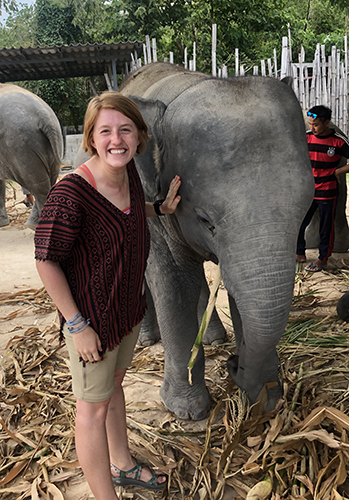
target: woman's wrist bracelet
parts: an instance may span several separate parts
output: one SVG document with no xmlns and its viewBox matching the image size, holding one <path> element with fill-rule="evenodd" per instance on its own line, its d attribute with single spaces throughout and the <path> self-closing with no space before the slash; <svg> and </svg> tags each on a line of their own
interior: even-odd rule
<svg viewBox="0 0 349 500">
<path fill-rule="evenodd" d="M 76 327 L 68 327 L 68 329 L 71 334 L 75 334 L 80 332 L 84 330 L 88 327 L 90 323 L 90 319 L 85 320 L 83 317 L 83 322 Z"/>
<path fill-rule="evenodd" d="M 82 331 L 89 326 L 90 322 L 90 318 L 86 320 L 79 311 L 71 320 L 66 321 L 66 324 L 70 333 L 73 334 L 78 333 Z"/>
<path fill-rule="evenodd" d="M 79 323 L 83 320 L 81 313 L 82 312 L 78 312 L 71 320 L 66 321 L 67 326 L 73 326 Z"/>
</svg>

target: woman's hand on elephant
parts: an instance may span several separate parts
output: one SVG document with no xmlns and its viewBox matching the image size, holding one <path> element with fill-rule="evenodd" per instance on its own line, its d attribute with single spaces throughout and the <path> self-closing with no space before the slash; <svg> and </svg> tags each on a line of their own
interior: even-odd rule
<svg viewBox="0 0 349 500">
<path fill-rule="evenodd" d="M 178 193 L 181 183 L 181 178 L 177 175 L 172 179 L 165 201 L 161 204 L 160 211 L 164 214 L 170 214 L 174 213 L 181 199 L 181 197 Z"/>
<path fill-rule="evenodd" d="M 79 357 L 85 362 L 94 362 L 101 361 L 102 359 L 99 353 L 102 349 L 101 343 L 99 337 L 92 327 L 89 326 L 82 331 L 73 335 L 73 339 L 75 348 Z"/>
</svg>

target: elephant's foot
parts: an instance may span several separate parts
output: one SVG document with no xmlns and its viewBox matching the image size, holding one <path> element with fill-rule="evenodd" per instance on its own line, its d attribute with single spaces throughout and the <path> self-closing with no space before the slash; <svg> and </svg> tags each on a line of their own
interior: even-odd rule
<svg viewBox="0 0 349 500">
<path fill-rule="evenodd" d="M 9 225 L 10 221 L 9 221 L 8 217 L 3 217 L 5 218 L 0 218 L 0 227 L 3 227 Z"/>
<path fill-rule="evenodd" d="M 160 340 L 160 332 L 158 327 L 157 324 L 151 328 L 150 328 L 146 325 L 146 321 L 144 320 L 142 324 L 141 330 L 138 338 L 137 343 L 145 347 L 153 345 Z"/>
<path fill-rule="evenodd" d="M 26 226 L 31 229 L 35 231 L 39 219 L 40 211 L 39 206 L 37 202 L 36 200 L 30 214 L 30 215 L 26 223 Z M 41 205 L 41 209 L 43 205 L 44 204 Z"/>
<path fill-rule="evenodd" d="M 38 221 L 37 218 L 34 217 L 33 218 L 31 214 L 25 224 L 26 226 L 34 231 L 35 231 L 37 224 Z"/>
<path fill-rule="evenodd" d="M 32 223 L 29 219 L 25 224 L 28 228 L 33 230 L 34 232 L 36 228 L 36 224 Z"/>
<path fill-rule="evenodd" d="M 237 386 L 246 393 L 247 396 L 251 405 L 257 403 L 261 398 L 263 394 L 263 389 L 266 389 L 267 393 L 267 401 L 265 411 L 270 411 L 274 409 L 278 401 L 282 396 L 282 385 L 278 376 L 276 374 L 273 380 L 263 380 L 263 376 L 262 372 L 258 378 L 257 375 L 253 381 L 251 377 L 247 378 L 244 369 L 239 364 L 239 356 L 233 355 L 227 359 L 227 369 L 230 376 Z"/>
<path fill-rule="evenodd" d="M 191 386 L 189 384 L 184 387 L 175 387 L 165 379 L 160 390 L 160 396 L 166 407 L 180 419 L 187 420 L 202 420 L 207 416 L 210 408 L 210 397 L 207 389 L 204 383 Z"/>
<path fill-rule="evenodd" d="M 226 332 L 222 325 L 218 323 L 217 328 L 215 325 L 211 327 L 210 324 L 204 336 L 203 340 L 203 344 L 206 345 L 211 345 L 213 346 L 222 344 L 226 341 L 227 335 L 226 337 Z"/>
</svg>

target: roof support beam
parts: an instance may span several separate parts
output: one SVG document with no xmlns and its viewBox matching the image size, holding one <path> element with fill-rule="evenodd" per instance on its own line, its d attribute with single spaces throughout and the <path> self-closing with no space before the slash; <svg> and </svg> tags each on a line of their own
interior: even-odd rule
<svg viewBox="0 0 349 500">
<path fill-rule="evenodd" d="M 116 92 L 118 90 L 117 79 L 116 65 L 115 58 L 113 58 L 112 61 L 112 65 L 113 83 L 113 87 Z"/>
</svg>

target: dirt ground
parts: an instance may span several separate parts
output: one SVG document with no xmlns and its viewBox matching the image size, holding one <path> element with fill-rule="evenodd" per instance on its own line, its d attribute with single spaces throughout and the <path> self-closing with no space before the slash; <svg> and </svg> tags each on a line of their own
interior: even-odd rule
<svg viewBox="0 0 349 500">
<path fill-rule="evenodd" d="M 42 285 L 36 270 L 34 257 L 33 231 L 23 225 L 29 211 L 22 203 L 22 193 L 17 189 L 15 193 L 15 201 L 11 196 L 11 225 L 0 229 L 0 294 L 12 293 L 30 289 L 39 289 Z M 125 390 L 128 414 L 135 421 L 140 421 L 149 425 L 163 423 L 167 421 L 175 422 L 174 417 L 168 413 L 160 401 L 159 390 L 161 383 L 161 374 L 133 372 L 126 376 Z M 6 346 L 13 337 L 23 335 L 25 331 L 34 326 L 42 330 L 58 321 L 56 312 L 40 313 L 33 308 L 23 308 L 23 314 L 11 316 L 19 308 L 19 304 L 0 303 L 0 361 L 6 357 Z M 306 276 L 306 285 L 317 290 L 319 301 L 317 307 L 321 306 L 323 314 L 334 314 L 336 301 L 348 289 L 346 283 L 333 278 L 330 273 L 321 272 Z M 93 498 L 81 473 L 77 473 L 70 481 L 59 484 L 64 500 L 85 500 Z M 219 292 L 217 305 L 219 313 L 229 333 L 232 329 L 230 320 L 227 316 L 228 312 L 227 294 L 223 288 Z M 329 269 L 344 268 L 349 269 L 349 253 L 333 255 L 329 262 Z M 229 353 L 223 350 L 208 359 L 206 371 L 213 380 L 212 367 L 224 363 Z M 137 348 L 135 356 L 139 358 L 146 355 L 158 357 L 164 356 L 161 344 L 145 348 Z M 155 496 L 149 496 L 144 489 L 138 493 L 123 492 L 123 498 L 147 499 Z M 204 431 L 208 420 L 191 423 L 190 428 L 196 431 Z M 214 272 L 214 265 L 209 263 L 206 267 L 206 274 L 209 282 Z M 234 490 L 227 486 L 224 498 L 231 499 L 235 497 Z M 309 250 L 307 256 L 309 261 L 316 259 L 317 250 Z M 178 421 L 177 425 L 181 429 L 183 424 Z M 5 498 L 20 498 L 15 496 Z M 7 486 L 14 485 L 14 481 Z M 0 413 L 2 407 L 0 401 Z"/>
</svg>

